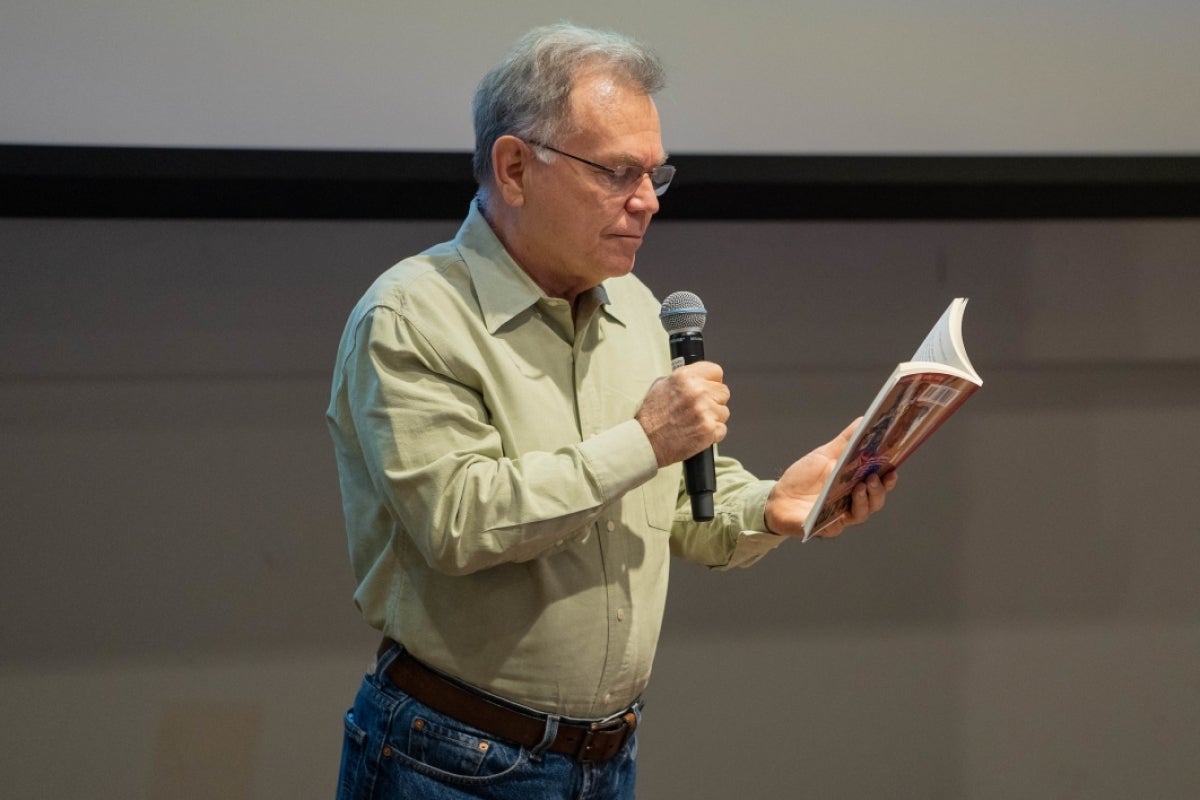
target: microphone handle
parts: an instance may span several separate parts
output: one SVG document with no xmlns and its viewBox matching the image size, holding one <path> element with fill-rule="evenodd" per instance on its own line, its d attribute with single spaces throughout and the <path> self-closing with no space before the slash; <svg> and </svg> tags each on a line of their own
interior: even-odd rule
<svg viewBox="0 0 1200 800">
<path fill-rule="evenodd" d="M 686 459 L 684 463 L 685 485 L 691 501 L 692 514 L 694 521 L 708 521 L 713 519 L 715 515 L 713 495 L 716 487 L 714 453 L 714 449 L 711 445 L 700 452 Z M 703 336 L 698 332 L 671 333 L 669 340 L 673 368 L 704 360 Z"/>
</svg>

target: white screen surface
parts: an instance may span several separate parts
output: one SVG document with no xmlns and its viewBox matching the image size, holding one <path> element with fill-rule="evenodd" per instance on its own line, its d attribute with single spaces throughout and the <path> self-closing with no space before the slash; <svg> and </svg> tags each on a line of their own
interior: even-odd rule
<svg viewBox="0 0 1200 800">
<path fill-rule="evenodd" d="M 619 30 L 653 44 L 668 65 L 669 86 L 659 97 L 666 147 L 675 153 L 1048 153 L 1154 154 L 1200 152 L 1200 4 L 1194 0 L 1012 0 L 1005 2 L 930 0 L 713 1 L 650 3 L 639 0 L 524 2 L 513 4 L 303 0 L 109 1 L 102 3 L 30 0 L 0 9 L 0 143 L 150 146 L 415 150 L 470 150 L 470 97 L 479 78 L 525 29 L 559 19 Z"/>
</svg>

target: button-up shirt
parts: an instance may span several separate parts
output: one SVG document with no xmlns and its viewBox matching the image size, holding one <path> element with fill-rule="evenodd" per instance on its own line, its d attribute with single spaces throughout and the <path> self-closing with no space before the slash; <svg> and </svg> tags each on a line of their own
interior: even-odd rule
<svg viewBox="0 0 1200 800">
<path fill-rule="evenodd" d="M 399 263 L 379 277 L 350 314 L 339 349 L 327 417 L 335 446 L 353 571 L 358 582 L 354 599 L 369 624 L 406 646 L 419 660 L 477 687 L 533 709 L 580 718 L 601 717 L 631 704 L 647 684 L 662 619 L 671 553 L 714 567 L 747 566 L 783 540 L 764 530 L 763 511 L 771 482 L 758 480 L 732 459 L 717 457 L 716 520 L 694 523 L 678 464 L 659 469 L 651 445 L 634 416 L 652 383 L 671 369 L 667 340 L 652 293 L 633 275 L 607 280 L 579 299 L 575 314 L 567 301 L 547 296 L 511 258 L 474 204 L 455 239 Z"/>
</svg>

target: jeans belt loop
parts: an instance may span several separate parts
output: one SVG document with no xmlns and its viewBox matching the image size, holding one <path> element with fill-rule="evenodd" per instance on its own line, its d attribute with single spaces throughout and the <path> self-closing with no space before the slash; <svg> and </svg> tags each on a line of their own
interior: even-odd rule
<svg viewBox="0 0 1200 800">
<path fill-rule="evenodd" d="M 637 721 L 636 714 L 632 711 L 628 711 L 622 715 L 612 720 L 591 723 L 581 740 L 579 748 L 574 757 L 578 761 L 583 762 L 607 760 L 615 755 L 627 745 L 636 727 Z M 597 733 L 619 733 L 619 739 L 610 739 L 607 746 L 601 750 L 593 752 L 593 744 Z"/>
</svg>

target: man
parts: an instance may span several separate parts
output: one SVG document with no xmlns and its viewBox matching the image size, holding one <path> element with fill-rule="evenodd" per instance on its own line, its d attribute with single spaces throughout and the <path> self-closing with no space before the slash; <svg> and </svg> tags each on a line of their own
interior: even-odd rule
<svg viewBox="0 0 1200 800">
<path fill-rule="evenodd" d="M 455 239 L 398 264 L 377 280 L 351 314 L 340 346 L 328 416 L 336 449 L 359 609 L 385 640 L 347 718 L 339 797 L 503 798 L 632 797 L 637 722 L 661 623 L 671 553 L 721 569 L 747 565 L 798 532 L 825 476 L 844 447 L 850 430 L 792 465 L 778 481 L 760 481 L 731 459 L 717 458 L 716 520 L 692 522 L 679 462 L 724 438 L 729 414 L 721 367 L 704 361 L 672 371 L 657 301 L 631 273 L 643 236 L 671 179 L 653 96 L 664 80 L 656 57 L 624 37 L 562 25 L 534 30 L 482 81 L 475 98 L 477 198 Z M 872 478 L 857 488 L 847 526 L 878 510 L 895 479 Z"/>
</svg>

